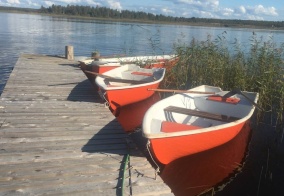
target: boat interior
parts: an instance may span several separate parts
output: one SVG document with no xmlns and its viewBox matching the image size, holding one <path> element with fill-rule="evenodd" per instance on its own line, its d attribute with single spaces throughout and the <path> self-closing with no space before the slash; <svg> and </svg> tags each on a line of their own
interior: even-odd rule
<svg viewBox="0 0 284 196">
<path fill-rule="evenodd" d="M 253 108 L 252 104 L 244 97 L 238 94 L 226 99 L 222 99 L 222 97 L 218 95 L 206 95 L 198 96 L 191 94 L 179 94 L 171 97 L 167 100 L 162 101 L 158 104 L 156 104 L 156 108 L 152 107 L 151 133 L 163 133 L 192 130 L 211 127 L 228 123 L 236 121 L 249 115 Z M 256 100 L 256 93 L 245 93 L 251 100 Z"/>
<path fill-rule="evenodd" d="M 161 68 L 155 68 L 149 69 L 141 68 L 141 67 L 134 64 L 130 64 L 119 68 L 111 70 L 105 73 L 105 75 L 110 76 L 109 78 L 102 78 L 98 77 L 97 80 L 101 85 L 105 85 L 105 87 L 112 87 L 127 86 L 141 84 L 163 80 L 162 79 L 165 73 L 165 69 Z"/>
</svg>

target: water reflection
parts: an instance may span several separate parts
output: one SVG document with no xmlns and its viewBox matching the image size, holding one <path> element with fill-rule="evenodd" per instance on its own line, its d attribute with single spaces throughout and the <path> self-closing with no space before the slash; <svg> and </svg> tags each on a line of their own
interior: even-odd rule
<svg viewBox="0 0 284 196">
<path fill-rule="evenodd" d="M 125 22 L 118 22 L 95 20 L 87 20 L 72 18 L 66 18 L 36 15 L 9 13 L 0 12 L 0 17 L 0 77 L 0 95 L 12 69 L 20 54 L 27 53 L 58 55 L 65 56 L 65 45 L 73 45 L 75 56 L 90 56 L 92 51 L 99 50 L 102 55 L 126 54 L 127 56 L 132 55 L 150 55 L 171 54 L 174 50 L 174 44 L 188 45 L 193 38 L 203 41 L 207 40 L 207 36 L 211 34 L 213 41 L 226 30 L 226 36 L 229 44 L 233 43 L 238 39 L 242 49 L 250 46 L 250 38 L 254 32 L 265 40 L 277 40 L 277 44 L 281 45 L 284 41 L 283 31 L 262 30 L 250 29 L 225 28 L 205 27 L 200 27 L 176 25 L 149 24 Z"/>
</svg>

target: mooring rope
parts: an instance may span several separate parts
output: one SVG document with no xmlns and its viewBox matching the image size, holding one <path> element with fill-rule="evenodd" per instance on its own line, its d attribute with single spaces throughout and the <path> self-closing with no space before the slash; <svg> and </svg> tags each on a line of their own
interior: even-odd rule
<svg viewBox="0 0 284 196">
<path fill-rule="evenodd" d="M 107 109 L 110 105 L 107 99 L 106 98 L 106 92 L 102 95 L 105 101 L 104 106 L 105 104 L 105 106 Z"/>
<path fill-rule="evenodd" d="M 125 159 L 123 170 L 122 182 L 121 191 L 121 195 L 123 196 L 124 194 L 124 183 L 125 177 L 126 165 L 128 165 L 129 159 L 129 154 L 127 154 L 126 161 Z"/>
<path fill-rule="evenodd" d="M 106 92 L 102 93 L 99 89 L 98 93 L 100 96 L 105 102 L 104 104 L 105 108 L 108 108 L 110 105 L 107 99 L 106 98 Z"/>
<path fill-rule="evenodd" d="M 156 166 L 157 167 L 155 171 L 155 181 L 157 178 L 157 176 L 160 171 L 160 167 L 159 166 L 154 159 L 151 153 L 149 148 L 150 146 L 150 142 L 149 139 L 146 145 L 148 152 L 153 162 Z"/>
<path fill-rule="evenodd" d="M 125 175 L 125 171 L 128 170 L 129 170 L 129 177 L 128 175 L 129 181 L 129 186 L 127 187 L 130 187 L 130 195 L 132 195 L 132 188 L 131 173 L 131 169 L 132 167 L 130 165 L 130 149 L 129 142 L 126 138 L 127 149 L 128 147 L 128 153 L 127 153 L 123 168 L 122 184 L 121 187 L 121 195 L 123 196 L 124 194 L 124 182 L 126 178 Z M 126 170 L 127 165 L 128 167 Z"/>
</svg>

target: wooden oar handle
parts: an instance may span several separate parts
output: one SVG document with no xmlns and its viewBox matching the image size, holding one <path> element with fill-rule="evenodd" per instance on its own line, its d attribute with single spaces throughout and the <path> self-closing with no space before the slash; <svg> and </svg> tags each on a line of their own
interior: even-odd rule
<svg viewBox="0 0 284 196">
<path fill-rule="evenodd" d="M 213 92 L 205 92 L 197 91 L 183 90 L 167 89 L 148 89 L 149 91 L 164 92 L 179 93 L 188 93 L 203 94 L 216 94 Z"/>
<path fill-rule="evenodd" d="M 261 111 L 264 111 L 261 107 L 247 96 L 241 91 L 238 89 L 238 91 L 237 89 L 238 93 L 245 97 L 249 102 Z"/>
<path fill-rule="evenodd" d="M 94 75 L 99 76 L 103 78 L 114 78 L 103 74 L 101 74 L 96 72 L 92 72 L 90 71 L 84 70 L 85 73 L 88 73 Z"/>
<path fill-rule="evenodd" d="M 139 84 L 149 83 L 149 81 L 133 80 L 128 79 L 116 78 L 102 74 L 100 74 L 98 73 L 85 70 L 84 72 L 87 73 L 95 75 L 106 79 L 104 80 L 107 82 L 119 82 L 124 83 Z"/>
</svg>

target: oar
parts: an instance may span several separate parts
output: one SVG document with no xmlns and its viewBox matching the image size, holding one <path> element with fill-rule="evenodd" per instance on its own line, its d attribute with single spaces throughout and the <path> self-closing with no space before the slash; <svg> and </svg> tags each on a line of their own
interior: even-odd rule
<svg viewBox="0 0 284 196">
<path fill-rule="evenodd" d="M 102 74 L 96 72 L 92 72 L 90 71 L 84 70 L 85 73 L 88 73 L 94 75 L 99 76 L 103 78 L 113 78 L 113 77 Z"/>
<path fill-rule="evenodd" d="M 220 93 L 211 92 L 195 91 L 187 90 L 183 90 L 167 89 L 147 89 L 150 91 L 164 92 L 179 93 L 189 93 L 204 94 L 210 94 L 208 95 L 212 94 L 215 95 L 213 94 L 218 94 Z M 234 90 L 233 90 L 229 92 L 221 96 L 222 95 L 219 95 L 223 98 L 228 98 L 238 93 Z"/>
<path fill-rule="evenodd" d="M 261 107 L 252 100 L 247 96 L 239 89 L 234 89 L 237 94 L 240 94 L 244 97 L 252 104 L 257 108 L 262 111 L 264 111 Z"/>
<path fill-rule="evenodd" d="M 204 94 L 216 94 L 213 92 L 205 92 L 197 91 L 183 90 L 167 89 L 148 89 L 148 91 L 164 92 L 177 93 L 189 93 Z"/>
<path fill-rule="evenodd" d="M 105 78 L 106 81 L 111 82 L 118 82 L 125 83 L 138 84 L 149 83 L 149 81 L 143 81 L 133 80 L 118 78 L 116 78 L 102 74 L 95 72 L 93 72 L 85 70 L 84 72 L 87 73 L 98 76 L 104 78 Z"/>
<path fill-rule="evenodd" d="M 261 107 L 257 105 L 259 104 L 257 104 L 243 93 L 240 89 L 235 89 L 231 91 L 230 91 L 222 96 L 221 97 L 225 99 L 230 97 L 236 94 L 240 94 L 244 97 L 252 104 L 257 108 L 262 111 L 264 111 Z M 198 91 L 182 90 L 166 89 L 147 89 L 151 91 L 163 92 L 180 93 L 188 93 L 205 94 L 215 94 L 217 93 L 211 92 L 202 92 Z"/>
<path fill-rule="evenodd" d="M 247 96 L 239 89 L 233 89 L 233 90 L 229 92 L 222 96 L 224 98 L 228 98 L 236 94 L 239 94 L 246 98 L 249 102 L 257 108 L 262 111 L 264 111 L 261 107 L 252 100 Z"/>
</svg>

